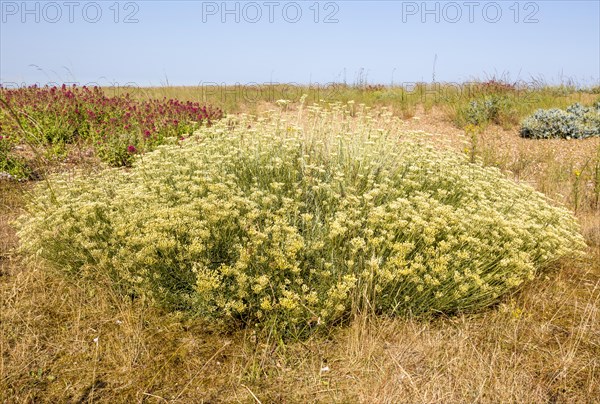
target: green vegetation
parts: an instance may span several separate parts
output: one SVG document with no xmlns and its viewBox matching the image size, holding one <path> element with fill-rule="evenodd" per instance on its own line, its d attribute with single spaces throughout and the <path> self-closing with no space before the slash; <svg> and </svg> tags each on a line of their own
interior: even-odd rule
<svg viewBox="0 0 600 404">
<path fill-rule="evenodd" d="M 3 173 L 7 177 L 18 179 L 27 178 L 31 175 L 31 171 L 26 162 L 25 159 L 13 152 L 15 146 L 12 137 L 0 135 L 0 173 Z"/>
<path fill-rule="evenodd" d="M 551 109 L 547 110 L 539 109 L 532 115 L 524 120 L 521 126 L 520 133 L 522 137 L 529 138 L 545 139 L 550 138 L 584 138 L 596 136 L 600 136 L 600 100 L 591 107 L 585 107 L 577 103 L 570 106 L 565 110 L 557 109 Z"/>
<path fill-rule="evenodd" d="M 426 146 L 417 135 L 392 135 L 384 128 L 395 121 L 388 113 L 384 127 L 375 127 L 373 114 L 355 111 L 356 125 L 349 125 L 351 109 L 336 104 L 327 110 L 311 107 L 309 120 L 315 123 L 312 128 L 301 128 L 278 117 L 230 119 L 200 130 L 179 146 L 164 146 L 136 161 L 130 172 L 110 170 L 93 177 L 53 178 L 51 187 L 41 185 L 18 232 L 25 252 L 41 256 L 58 269 L 93 279 L 96 273 L 108 274 L 121 290 L 228 325 L 254 325 L 296 336 L 316 326 L 327 327 L 364 310 L 388 314 L 454 313 L 486 307 L 529 280 L 550 263 L 583 247 L 574 218 L 565 210 L 552 207 L 540 193 L 506 179 L 498 170 L 469 163 L 465 157 Z"/>
<path fill-rule="evenodd" d="M 230 114 L 242 112 L 256 114 L 263 111 L 281 98 L 297 104 L 305 93 L 307 103 L 354 101 L 357 105 L 362 104 L 372 107 L 387 107 L 396 115 L 404 119 L 412 118 L 421 107 L 428 113 L 435 107 L 445 111 L 449 119 L 461 128 L 469 124 L 485 125 L 493 123 L 508 129 L 518 127 L 521 121 L 539 108 L 564 108 L 576 102 L 589 106 L 597 97 L 594 93 L 595 89 L 579 90 L 571 86 L 549 86 L 537 82 L 533 83 L 511 82 L 501 79 L 492 78 L 484 81 L 475 80 L 465 83 L 399 83 L 391 85 L 369 84 L 363 80 L 353 84 L 337 83 L 305 85 L 266 84 L 221 86 L 209 84 L 195 87 L 115 88 L 105 88 L 106 93 L 117 95 L 128 93 L 134 98 L 142 100 L 152 98 L 177 98 L 217 106 Z M 492 104 L 491 108 L 486 107 L 486 99 L 488 104 Z"/>
<path fill-rule="evenodd" d="M 440 402 L 594 402 L 600 395 L 598 348 L 600 297 L 600 137 L 531 140 L 519 136 L 519 123 L 539 109 L 566 108 L 577 102 L 587 109 L 598 99 L 598 88 L 578 91 L 571 87 L 519 86 L 492 80 L 458 86 L 436 83 L 411 86 L 339 85 L 335 95 L 304 86 L 165 87 L 145 89 L 102 89 L 107 98 L 128 96 L 133 105 L 167 99 L 220 107 L 235 113 L 209 127 L 187 128 L 147 154 L 143 143 L 131 144 L 142 132 L 120 130 L 102 150 L 89 138 L 78 135 L 65 142 L 53 140 L 64 122 L 49 99 L 45 107 L 51 116 L 28 120 L 30 107 L 0 108 L 0 132 L 19 121 L 30 125 L 1 140 L 5 161 L 0 177 L 0 402 Z M 98 158 L 104 152 L 125 155 L 131 167 L 110 168 Z M 581 248 L 580 232 L 586 240 L 585 254 L 571 260 L 563 256 Z M 466 120 L 472 101 L 482 113 L 475 124 Z M 45 122 L 48 137 L 38 130 L 35 122 Z M 45 181 L 12 181 L 28 177 L 45 177 Z M 495 108 L 484 108 L 488 99 L 496 100 Z"/>
<path fill-rule="evenodd" d="M 98 87 L 63 87 L 31 87 L 12 89 L 0 88 L 0 138 L 10 138 L 13 144 L 24 144 L 28 146 L 42 148 L 49 159 L 64 158 L 68 153 L 67 146 L 77 144 L 93 148 L 100 159 L 112 166 L 128 166 L 134 155 L 151 150 L 158 145 L 177 139 L 204 124 L 210 125 L 211 121 L 222 117 L 222 111 L 191 102 L 182 102 L 172 99 L 138 101 L 131 99 L 127 93 L 116 96 L 108 96 Z M 0 146 L 0 170 L 3 166 L 22 178 L 28 174 L 24 167 L 23 158 L 6 146 Z"/>
</svg>

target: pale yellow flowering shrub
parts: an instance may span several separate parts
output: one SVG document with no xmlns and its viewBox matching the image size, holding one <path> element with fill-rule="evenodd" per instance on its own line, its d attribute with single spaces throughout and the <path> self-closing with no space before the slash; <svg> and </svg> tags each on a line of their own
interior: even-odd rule
<svg viewBox="0 0 600 404">
<path fill-rule="evenodd" d="M 171 309 L 184 310 L 223 324 L 268 326 L 285 333 L 308 331 L 344 320 L 357 310 L 389 314 L 449 313 L 486 307 L 532 278 L 549 263 L 578 251 L 584 246 L 575 220 L 568 210 L 551 206 L 545 197 L 531 188 L 512 182 L 495 169 L 469 163 L 464 156 L 439 150 L 427 144 L 427 135 L 400 133 L 390 113 L 379 116 L 351 104 L 352 113 L 338 104 L 327 108 L 309 107 L 307 116 L 290 123 L 274 111 L 259 117 L 231 117 L 201 130 L 180 145 L 164 146 L 138 159 L 131 170 L 108 170 L 94 176 L 55 177 L 49 186 L 41 183 L 19 225 L 23 251 L 73 275 L 94 279 L 99 273 L 108 274 L 120 291 L 148 298 Z"/>
</svg>

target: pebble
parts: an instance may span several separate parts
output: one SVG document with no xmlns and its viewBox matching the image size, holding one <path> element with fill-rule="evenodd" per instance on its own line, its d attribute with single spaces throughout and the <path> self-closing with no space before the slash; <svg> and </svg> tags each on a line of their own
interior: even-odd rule
<svg viewBox="0 0 600 404">
<path fill-rule="evenodd" d="M 0 172 L 0 181 L 5 180 L 9 181 L 13 181 L 17 179 L 16 178 L 10 174 L 5 172 Z"/>
</svg>

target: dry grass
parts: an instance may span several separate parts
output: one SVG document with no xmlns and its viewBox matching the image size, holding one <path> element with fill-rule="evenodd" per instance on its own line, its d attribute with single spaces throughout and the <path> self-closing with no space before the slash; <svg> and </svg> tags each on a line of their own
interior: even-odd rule
<svg viewBox="0 0 600 404">
<path fill-rule="evenodd" d="M 37 265 L 25 268 L 11 251 L 17 244 L 10 222 L 17 214 L 26 197 L 26 189 L 0 182 L 0 392 L 0 402 L 12 403 L 47 402 L 168 402 L 179 403 L 202 402 L 379 402 L 460 403 L 465 402 L 594 403 L 600 394 L 600 209 L 592 203 L 593 192 L 573 174 L 583 167 L 585 182 L 593 179 L 588 168 L 600 149 L 598 140 L 574 141 L 535 141 L 519 139 L 517 132 L 491 127 L 479 135 L 477 156 L 514 174 L 518 180 L 527 182 L 576 209 L 590 247 L 588 256 L 578 261 L 564 262 L 494 308 L 478 314 L 424 321 L 366 317 L 328 335 L 285 344 L 272 338 L 257 339 L 250 329 L 226 336 L 212 333 L 201 323 L 158 311 L 147 304 L 112 294 L 106 285 L 77 283 Z M 417 110 L 418 119 L 406 121 L 406 129 L 440 133 L 440 138 L 461 150 L 470 143 L 464 132 L 454 128 L 442 112 L 435 109 L 426 114 Z M 575 202 L 574 187 L 580 187 L 580 199 Z"/>
</svg>

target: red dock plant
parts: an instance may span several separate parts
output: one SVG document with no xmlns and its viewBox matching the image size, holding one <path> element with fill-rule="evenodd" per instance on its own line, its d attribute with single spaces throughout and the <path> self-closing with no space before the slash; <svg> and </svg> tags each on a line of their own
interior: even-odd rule
<svg viewBox="0 0 600 404">
<path fill-rule="evenodd" d="M 64 85 L 60 87 L 42 87 L 34 86 L 11 89 L 0 88 L 0 97 L 7 103 L 0 108 L 0 136 L 10 136 L 23 142 L 52 146 L 52 150 L 60 150 L 62 146 L 78 142 L 86 143 L 93 146 L 99 158 L 113 166 L 130 165 L 134 155 L 148 151 L 165 142 L 168 138 L 179 139 L 184 135 L 192 132 L 202 125 L 210 125 L 212 121 L 222 118 L 223 114 L 221 110 L 189 101 L 185 102 L 173 99 L 155 99 L 142 101 L 135 99 L 128 93 L 117 96 L 107 96 L 100 87 L 81 87 Z M 8 109 L 12 109 L 17 114 L 12 114 Z M 15 120 L 15 115 L 19 118 L 20 123 Z"/>
</svg>

